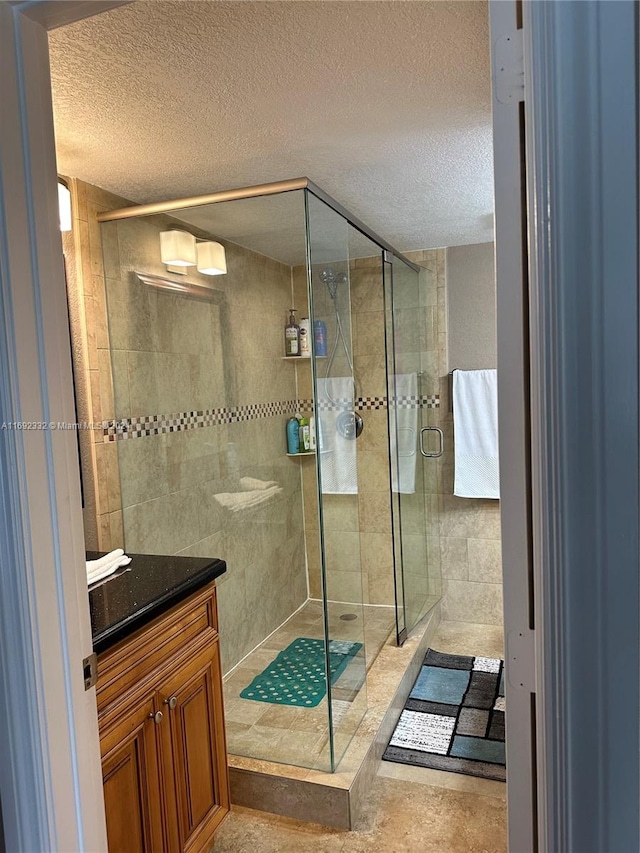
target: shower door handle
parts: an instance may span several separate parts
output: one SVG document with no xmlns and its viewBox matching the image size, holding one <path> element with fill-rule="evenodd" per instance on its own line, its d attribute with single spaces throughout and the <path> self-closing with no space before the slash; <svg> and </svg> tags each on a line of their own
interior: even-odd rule
<svg viewBox="0 0 640 853">
<path fill-rule="evenodd" d="M 423 456 L 429 458 L 436 458 L 442 456 L 444 451 L 444 437 L 443 430 L 436 426 L 428 426 L 420 430 L 420 451 Z M 438 433 L 439 439 L 439 446 L 437 451 L 430 452 L 424 449 L 424 433 L 429 431 L 434 431 Z"/>
</svg>

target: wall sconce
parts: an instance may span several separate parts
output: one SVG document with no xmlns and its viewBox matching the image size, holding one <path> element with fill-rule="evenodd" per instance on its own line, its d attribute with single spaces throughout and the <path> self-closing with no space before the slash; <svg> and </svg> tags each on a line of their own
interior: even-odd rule
<svg viewBox="0 0 640 853">
<path fill-rule="evenodd" d="M 160 232 L 160 241 L 161 259 L 171 272 L 183 274 L 187 274 L 187 267 L 195 266 L 200 274 L 211 275 L 227 274 L 225 250 L 220 243 L 209 241 L 196 242 L 196 238 L 188 232 L 175 229 L 167 231 Z"/>
<path fill-rule="evenodd" d="M 71 194 L 65 183 L 58 181 L 58 196 L 59 218 L 59 226 L 61 232 L 67 232 L 72 230 Z"/>
<path fill-rule="evenodd" d="M 174 271 L 186 274 L 186 269 L 181 269 L 196 264 L 196 240 L 194 236 L 186 231 L 178 230 L 170 230 L 168 231 L 160 232 L 160 250 L 162 263 L 168 266 L 178 268 Z"/>
<path fill-rule="evenodd" d="M 197 269 L 201 274 L 210 275 L 218 275 L 227 273 L 226 258 L 224 246 L 217 242 L 207 241 L 196 243 L 197 265 Z"/>
</svg>

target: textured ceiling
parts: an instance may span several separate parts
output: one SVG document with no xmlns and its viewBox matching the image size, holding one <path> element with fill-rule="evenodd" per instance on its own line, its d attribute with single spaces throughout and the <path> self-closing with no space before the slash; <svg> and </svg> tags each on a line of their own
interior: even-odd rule
<svg viewBox="0 0 640 853">
<path fill-rule="evenodd" d="M 489 41 L 486 2 L 412 0 L 313 2 L 140 1 L 50 33 L 54 110 L 60 172 L 85 180 L 137 202 L 162 200 L 305 175 L 402 251 L 492 240 L 492 182 Z"/>
</svg>

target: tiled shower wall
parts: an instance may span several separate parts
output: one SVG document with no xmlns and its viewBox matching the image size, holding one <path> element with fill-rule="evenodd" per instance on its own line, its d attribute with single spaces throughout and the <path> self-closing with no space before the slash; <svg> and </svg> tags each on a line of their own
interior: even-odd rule
<svg viewBox="0 0 640 853">
<path fill-rule="evenodd" d="M 466 499 L 453 497 L 453 418 L 451 410 L 449 370 L 447 340 L 446 249 L 411 252 L 406 256 L 420 267 L 420 306 L 404 302 L 402 292 L 396 292 L 396 323 L 414 333 L 405 337 L 398 351 L 396 368 L 399 372 L 415 370 L 417 355 L 423 375 L 421 393 L 439 394 L 439 407 L 423 411 L 423 423 L 442 427 L 445 438 L 445 453 L 440 459 L 418 460 L 424 475 L 424 500 L 421 493 L 402 496 L 403 544 L 413 558 L 407 563 L 420 567 L 427 559 L 429 571 L 409 578 L 410 588 L 423 594 L 443 597 L 443 619 L 502 625 L 502 579 L 499 501 Z M 386 410 L 361 412 L 366 426 L 358 442 L 358 495 L 324 495 L 329 596 L 348 601 L 358 601 L 361 594 L 365 603 L 390 604 L 394 602 L 391 531 L 389 508 L 388 431 Z M 355 371 L 361 396 L 385 396 L 384 323 L 382 288 L 378 259 L 362 259 L 351 262 L 351 316 Z M 309 545 L 317 535 L 316 480 L 312 460 L 303 460 L 306 538 Z M 319 547 L 307 548 L 311 597 L 320 597 Z M 307 312 L 306 280 L 304 268 L 294 268 L 294 294 L 300 317 Z M 310 364 L 297 366 L 300 396 L 311 397 Z M 338 360 L 332 375 L 340 375 L 341 364 Z M 420 319 L 416 325 L 413 315 L 418 311 Z"/>
<path fill-rule="evenodd" d="M 104 530 L 95 545 L 106 549 L 124 544 L 129 551 L 220 557 L 228 561 L 228 571 L 218 584 L 223 666 L 226 671 L 250 651 L 305 601 L 307 589 L 300 471 L 285 455 L 284 426 L 288 412 L 296 407 L 295 373 L 282 360 L 282 331 L 286 310 L 291 304 L 291 268 L 232 244 L 226 244 L 228 275 L 214 278 L 195 275 L 192 283 L 211 285 L 221 293 L 216 302 L 194 301 L 146 287 L 133 278 L 133 270 L 154 274 L 166 273 L 160 262 L 158 233 L 170 220 L 157 218 L 96 225 L 88 254 L 69 255 L 68 263 L 81 272 L 71 286 L 77 306 L 72 326 L 78 328 L 83 310 L 77 295 L 83 275 L 82 260 L 91 258 L 93 283 L 106 282 L 107 309 L 103 293 L 99 318 L 85 306 L 84 319 L 88 339 L 98 331 L 104 354 L 95 360 L 104 373 L 102 398 L 111 404 L 88 412 L 92 400 L 77 380 L 79 403 L 88 420 L 118 419 L 112 440 L 97 432 L 90 433 L 99 462 L 87 474 L 119 523 Z M 233 511 L 222 505 L 224 494 L 235 500 L 245 476 L 277 484 L 275 493 L 262 505 Z M 159 425 L 182 420 L 179 430 L 149 434 Z M 93 505 L 87 508 L 87 540 L 90 544 L 91 520 L 101 515 Z M 86 374 L 90 359 L 83 365 L 74 346 L 76 373 Z M 101 194 L 102 210 L 123 205 Z"/>
<path fill-rule="evenodd" d="M 323 502 L 328 596 L 336 600 L 393 605 L 395 600 L 391 522 L 391 492 L 389 462 L 388 415 L 385 406 L 360 410 L 365 427 L 358 441 L 358 495 L 323 495 Z M 347 340 L 351 331 L 357 395 L 369 399 L 382 399 L 387 397 L 385 353 L 385 318 L 381 261 L 379 257 L 352 260 L 349 269 L 351 307 L 342 314 Z M 440 594 L 440 551 L 438 545 L 438 496 L 441 491 L 438 469 L 434 468 L 415 495 L 403 495 L 404 546 L 414 559 L 406 561 L 419 568 L 419 574 L 410 579 L 413 591 L 424 596 Z M 420 395 L 437 397 L 439 384 L 436 324 L 437 276 L 434 262 L 421 272 L 420 304 L 403 304 L 401 299 L 397 308 L 410 314 L 399 350 L 397 369 L 401 372 L 425 371 L 418 390 Z M 317 599 L 321 594 L 315 468 L 309 460 L 302 462 L 310 594 Z M 294 296 L 301 317 L 308 313 L 306 271 L 301 267 L 294 267 Z M 317 304 L 323 297 L 323 288 L 315 289 L 316 312 L 327 318 L 329 353 L 335 336 L 331 323 L 332 309 L 326 304 Z M 312 397 L 310 363 L 297 365 L 299 394 L 304 397 Z M 331 371 L 331 376 L 350 375 L 346 359 L 337 357 Z M 423 422 L 431 421 L 438 409 L 422 409 Z M 323 376 L 328 361 L 318 359 L 318 376 Z M 418 263 L 437 254 L 420 252 Z M 425 569 L 428 550 L 429 554 L 428 575 Z"/>
</svg>

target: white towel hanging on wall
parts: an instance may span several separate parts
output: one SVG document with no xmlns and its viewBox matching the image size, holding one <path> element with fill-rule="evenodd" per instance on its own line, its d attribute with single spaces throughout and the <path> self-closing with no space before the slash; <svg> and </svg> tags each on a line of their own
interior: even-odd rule
<svg viewBox="0 0 640 853">
<path fill-rule="evenodd" d="M 498 429 L 497 412 L 497 369 L 470 370 L 454 370 L 453 375 L 454 451 L 455 459 L 454 495 L 459 497 L 499 499 Z"/>
</svg>

